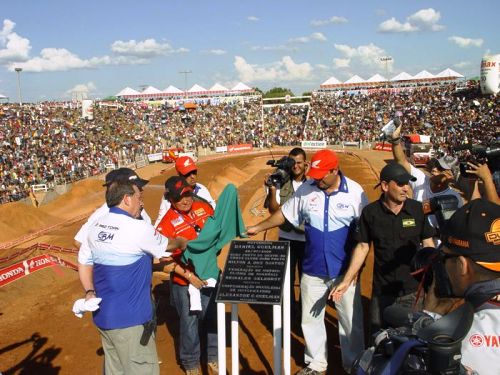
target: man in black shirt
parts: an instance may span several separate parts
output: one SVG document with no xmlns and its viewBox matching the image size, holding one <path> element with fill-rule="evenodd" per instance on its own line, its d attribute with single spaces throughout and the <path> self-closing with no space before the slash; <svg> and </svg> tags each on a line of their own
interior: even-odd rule
<svg viewBox="0 0 500 375">
<path fill-rule="evenodd" d="M 380 176 L 381 197 L 376 201 L 368 205 L 363 209 L 358 227 L 357 239 L 358 243 L 354 250 L 350 265 L 341 284 L 332 289 L 329 298 L 335 301 L 339 300 L 349 285 L 356 280 L 359 271 L 364 263 L 370 247 L 370 243 L 373 242 L 375 260 L 373 276 L 373 291 L 370 312 L 371 333 L 375 332 L 384 326 L 382 315 L 385 308 L 395 303 L 411 308 L 415 300 L 415 292 L 417 288 L 417 283 L 410 274 L 410 263 L 420 245 L 434 247 L 432 237 L 435 232 L 424 215 L 421 202 L 408 198 L 409 190 L 409 182 L 416 179 L 397 163 L 393 163 L 385 166 L 382 170 Z"/>
</svg>

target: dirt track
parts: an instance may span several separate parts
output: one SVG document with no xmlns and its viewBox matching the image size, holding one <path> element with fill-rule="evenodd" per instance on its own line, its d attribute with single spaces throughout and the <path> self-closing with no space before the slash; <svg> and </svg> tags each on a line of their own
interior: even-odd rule
<svg viewBox="0 0 500 375">
<path fill-rule="evenodd" d="M 4 374 L 22 373 L 27 374 L 100 374 L 103 359 L 99 336 L 89 315 L 80 320 L 71 313 L 71 306 L 76 299 L 81 297 L 81 289 L 76 272 L 66 269 L 59 268 L 42 270 L 0 289 L 0 371 Z M 71 192 L 56 201 L 38 209 L 17 203 L 0 206 L 0 241 L 5 242 L 50 225 L 56 225 L 78 215 L 90 212 L 103 203 L 103 189 L 99 180 L 87 180 L 76 185 Z M 264 165 L 269 156 L 251 156 L 246 155 L 199 163 L 199 178 L 216 197 L 228 182 L 234 183 L 238 188 L 245 224 L 250 225 L 262 219 L 263 175 L 270 170 Z M 240 373 L 245 374 L 272 374 L 272 307 L 241 305 L 240 310 Z M 168 285 L 160 274 L 155 274 L 155 294 L 160 300 L 159 323 L 157 345 L 161 361 L 161 374 L 183 374 L 176 361 L 174 338 L 177 334 L 177 319 L 174 311 L 168 304 Z M 380 194 L 372 188 L 376 183 L 376 173 L 391 154 L 360 150 L 356 155 L 343 154 L 340 159 L 341 167 L 345 174 L 362 184 L 371 201 Z M 155 221 L 165 178 L 173 173 L 170 166 L 164 174 L 158 175 L 164 165 L 156 164 L 139 171 L 139 175 L 151 179 L 145 191 L 145 209 Z M 65 225 L 18 246 L 24 248 L 34 243 L 46 243 L 72 248 L 72 238 L 83 222 Z M 336 327 L 335 310 L 329 307 L 326 322 L 329 332 L 329 373 L 342 374 Z M 303 364 L 303 351 L 302 340 L 295 330 L 292 334 L 292 373 Z M 364 297 L 370 294 L 371 260 L 362 275 Z M 17 250 L 0 250 L 0 257 Z M 66 259 L 76 262 L 74 257 L 66 255 Z M 267 239 L 273 239 L 275 232 L 267 235 Z M 222 266 L 224 259 L 223 255 L 219 261 Z M 230 363 L 229 348 L 227 358 Z"/>
</svg>

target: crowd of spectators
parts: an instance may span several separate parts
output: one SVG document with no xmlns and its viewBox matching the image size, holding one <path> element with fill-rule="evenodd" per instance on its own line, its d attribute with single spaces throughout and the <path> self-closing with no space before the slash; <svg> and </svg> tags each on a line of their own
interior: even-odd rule
<svg viewBox="0 0 500 375">
<path fill-rule="evenodd" d="M 160 152 L 167 147 L 180 147 L 196 151 L 202 148 L 214 151 L 216 147 L 233 144 L 250 143 L 259 148 L 277 145 L 297 145 L 303 140 L 322 140 L 332 145 L 348 141 L 374 142 L 378 139 L 381 127 L 399 110 L 407 131 L 430 135 L 435 148 L 440 152 L 451 153 L 457 145 L 467 142 L 489 145 L 495 141 L 499 131 L 500 99 L 489 96 L 481 97 L 476 90 L 457 92 L 453 86 L 396 93 L 380 92 L 366 95 L 315 93 L 308 104 L 263 105 L 260 97 L 251 97 L 243 101 L 198 104 L 196 108 L 190 109 L 141 102 L 94 106 L 94 120 L 81 119 L 81 109 L 73 103 L 0 104 L 0 204 L 21 199 L 30 194 L 30 187 L 35 184 L 46 184 L 50 187 L 56 184 L 67 183 L 105 172 L 111 166 L 125 165 L 134 161 L 137 157 Z"/>
</svg>

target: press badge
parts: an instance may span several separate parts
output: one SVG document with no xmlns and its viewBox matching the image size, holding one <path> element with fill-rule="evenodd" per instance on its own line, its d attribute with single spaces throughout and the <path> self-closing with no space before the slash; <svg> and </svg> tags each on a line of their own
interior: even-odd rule
<svg viewBox="0 0 500 375">
<path fill-rule="evenodd" d="M 404 219 L 402 220 L 402 224 L 403 228 L 415 227 L 416 226 L 415 219 L 413 218 L 407 218 L 409 219 Z"/>
</svg>

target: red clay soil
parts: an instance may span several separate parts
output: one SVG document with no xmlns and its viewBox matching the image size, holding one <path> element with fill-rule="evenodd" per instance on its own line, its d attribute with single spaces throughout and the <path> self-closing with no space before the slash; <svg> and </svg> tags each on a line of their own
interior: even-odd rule
<svg viewBox="0 0 500 375">
<path fill-rule="evenodd" d="M 102 374 L 103 354 L 98 333 L 89 314 L 82 319 L 75 317 L 70 310 L 74 301 L 83 295 L 76 271 L 57 267 L 42 270 L 0 288 L 0 374 Z M 73 247 L 73 237 L 84 221 L 71 223 L 71 219 L 91 212 L 103 202 L 102 180 L 90 179 L 74 185 L 70 192 L 58 199 L 37 209 L 22 203 L 13 203 L 0 206 L 0 245 L 47 227 L 54 227 L 50 231 L 12 248 L 0 250 L 0 257 L 13 253 L 34 243 L 45 243 L 66 247 Z M 247 226 L 263 219 L 266 214 L 262 207 L 264 195 L 263 184 L 264 175 L 272 170 L 264 164 L 269 155 L 244 155 L 199 162 L 199 181 L 208 186 L 215 198 L 227 183 L 232 182 L 238 187 L 243 217 Z M 240 374 L 271 374 L 273 367 L 272 307 L 259 305 L 239 305 L 240 326 L 239 341 Z M 183 374 L 176 358 L 176 338 L 179 332 L 175 310 L 169 304 L 168 284 L 164 275 L 155 272 L 154 279 L 154 292 L 159 303 L 157 346 L 161 363 L 161 374 Z M 370 200 L 377 199 L 379 192 L 373 188 L 376 183 L 378 172 L 390 154 L 371 151 L 356 151 L 356 154 L 340 154 L 340 165 L 345 174 L 362 184 Z M 145 190 L 145 208 L 154 221 L 157 214 L 165 179 L 174 173 L 171 165 L 154 164 L 139 171 L 140 176 L 151 179 Z M 335 309 L 331 305 L 327 310 L 326 323 L 329 336 L 329 374 L 342 374 Z M 303 340 L 300 335 L 298 322 L 292 322 L 292 374 L 303 365 Z M 372 261 L 371 256 L 362 274 L 363 293 L 365 305 L 371 292 L 371 279 Z M 230 370 L 230 327 L 227 326 L 227 359 Z M 219 262 L 222 267 L 227 253 L 227 248 L 222 252 Z M 266 234 L 266 239 L 276 239 L 276 230 Z M 76 263 L 76 256 L 64 255 L 65 259 Z M 44 252 L 37 251 L 29 256 L 38 255 Z M 0 264 L 1 269 L 9 264 Z M 22 260 L 18 258 L 10 263 Z"/>
</svg>

